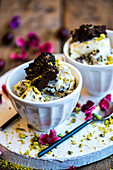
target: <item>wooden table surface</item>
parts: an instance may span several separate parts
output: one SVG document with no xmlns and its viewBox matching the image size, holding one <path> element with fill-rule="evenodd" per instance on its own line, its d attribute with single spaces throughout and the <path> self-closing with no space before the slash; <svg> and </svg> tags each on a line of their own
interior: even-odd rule
<svg viewBox="0 0 113 170">
<path fill-rule="evenodd" d="M 42 42 L 49 41 L 53 44 L 55 49 L 53 53 L 58 53 L 62 52 L 62 42 L 58 39 L 55 36 L 55 34 L 60 27 L 64 26 L 70 30 L 71 30 L 78 27 L 82 24 L 92 24 L 99 25 L 104 24 L 106 25 L 108 29 L 113 29 L 113 0 L 90 0 L 92 1 L 86 0 L 0 0 L 0 39 L 6 30 L 6 27 L 10 20 L 13 15 L 17 14 L 21 16 L 21 21 L 22 19 L 23 25 L 19 28 L 14 30 L 15 38 L 15 39 L 19 36 L 25 37 L 28 32 L 32 31 L 37 33 L 40 37 L 42 41 Z M 10 60 L 9 56 L 13 50 L 13 45 L 5 46 L 4 47 L 1 43 L 0 48 L 0 58 L 4 58 L 6 63 L 4 68 L 1 72 L 0 70 L 0 75 L 2 75 L 7 71 L 19 65 L 25 61 L 14 61 Z M 81 170 L 109 170 L 113 168 L 113 159 L 111 158 L 107 158 L 105 159 L 100 161 L 89 165 L 78 168 L 76 169 Z M 32 56 L 27 59 L 29 60 L 33 59 L 33 57 Z"/>
</svg>

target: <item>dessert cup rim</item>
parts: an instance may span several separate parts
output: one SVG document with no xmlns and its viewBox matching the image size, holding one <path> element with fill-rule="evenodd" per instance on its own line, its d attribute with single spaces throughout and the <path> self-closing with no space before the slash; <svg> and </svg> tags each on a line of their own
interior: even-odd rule
<svg viewBox="0 0 113 170">
<path fill-rule="evenodd" d="M 18 101 L 25 104 L 41 105 L 45 105 L 54 104 L 52 103 L 56 104 L 60 103 L 66 100 L 72 96 L 73 96 L 74 93 L 77 94 L 80 92 L 82 85 L 82 78 L 81 74 L 77 68 L 76 68 L 72 65 L 64 61 L 61 61 L 76 71 L 78 75 L 79 79 L 78 84 L 74 91 L 69 94 L 70 95 L 65 96 L 62 98 L 50 101 L 43 102 L 27 101 L 23 99 L 19 98 L 21 97 L 15 96 L 17 95 L 13 93 L 11 88 L 9 86 L 9 82 L 10 84 L 9 80 L 12 75 L 14 72 L 18 72 L 18 70 L 25 65 L 29 64 L 30 63 L 34 61 L 32 60 L 30 61 L 20 65 L 13 70 L 9 75 L 7 78 L 6 83 L 6 88 L 9 94 L 9 97 L 10 95 L 12 99 L 13 98 Z"/>
<path fill-rule="evenodd" d="M 94 65 L 84 64 L 76 61 L 69 56 L 69 47 L 68 49 L 68 53 L 67 51 L 66 44 L 67 46 L 68 42 L 69 44 L 72 39 L 72 37 L 70 37 L 64 44 L 63 48 L 63 52 L 66 58 L 70 59 L 69 60 L 77 65 L 87 68 L 99 69 L 99 68 L 103 69 L 107 68 L 110 69 L 108 68 L 113 67 L 113 64 L 105 65 Z M 107 30 L 106 29 L 107 33 L 112 33 L 113 35 L 113 30 Z"/>
</svg>

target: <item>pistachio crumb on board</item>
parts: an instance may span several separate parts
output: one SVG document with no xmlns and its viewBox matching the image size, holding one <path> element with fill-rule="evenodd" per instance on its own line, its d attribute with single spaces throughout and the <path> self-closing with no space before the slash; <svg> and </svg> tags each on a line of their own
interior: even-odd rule
<svg viewBox="0 0 113 170">
<path fill-rule="evenodd" d="M 69 155 L 73 154 L 73 151 L 70 151 L 69 149 L 68 153 Z"/>
</svg>

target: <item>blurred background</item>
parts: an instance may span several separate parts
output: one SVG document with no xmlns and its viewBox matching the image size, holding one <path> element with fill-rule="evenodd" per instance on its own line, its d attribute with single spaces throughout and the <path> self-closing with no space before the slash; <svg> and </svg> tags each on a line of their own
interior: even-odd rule
<svg viewBox="0 0 113 170">
<path fill-rule="evenodd" d="M 77 28 L 81 25 L 84 24 L 106 25 L 107 29 L 113 29 L 113 0 L 90 0 L 92 1 L 86 0 L 0 0 L 0 59 L 3 59 L 5 62 L 5 64 L 1 63 L 0 66 L 4 65 L 0 71 L 0 75 L 12 68 L 26 61 L 33 59 L 35 55 L 29 55 L 23 59 L 11 59 L 11 53 L 15 51 L 15 42 L 18 37 L 22 37 L 22 38 L 26 39 L 27 34 L 30 32 L 35 32 L 39 37 L 42 44 L 49 41 L 53 45 L 54 49 L 53 53 L 58 53 L 62 52 L 62 47 L 64 43 L 69 36 L 69 33 L 72 29 Z M 19 16 L 22 24 L 15 29 L 10 27 L 10 23 L 12 19 L 15 15 Z M 7 44 L 7 32 L 11 32 L 13 35 L 12 41 Z M 5 34 L 5 40 L 3 39 Z"/>
</svg>

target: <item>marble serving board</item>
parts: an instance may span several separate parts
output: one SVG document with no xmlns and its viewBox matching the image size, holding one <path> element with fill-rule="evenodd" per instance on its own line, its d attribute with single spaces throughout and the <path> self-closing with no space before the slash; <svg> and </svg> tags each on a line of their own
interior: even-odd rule
<svg viewBox="0 0 113 170">
<path fill-rule="evenodd" d="M 0 150 L 2 150 L 3 151 L 2 158 L 9 161 L 13 163 L 19 164 L 23 166 L 30 167 L 38 169 L 67 169 L 72 166 L 80 167 L 81 166 L 95 162 L 109 156 L 113 153 L 113 141 L 110 139 L 113 135 L 113 125 L 110 125 L 110 127 L 106 127 L 107 132 L 104 137 L 100 137 L 100 133 L 101 135 L 104 128 L 105 131 L 105 127 L 104 122 L 99 122 L 101 121 L 91 124 L 87 125 L 86 127 L 77 133 L 71 138 L 67 140 L 61 144 L 56 148 L 52 150 L 53 151 L 49 154 L 45 154 L 42 158 L 38 158 L 37 153 L 40 151 L 37 149 L 33 149 L 33 150 L 29 152 L 29 155 L 25 155 L 26 151 L 30 150 L 30 142 L 33 135 L 35 132 L 39 135 L 43 132 L 38 132 L 33 129 L 29 129 L 26 122 L 21 118 L 19 118 L 9 126 L 3 131 L 0 131 Z M 56 128 L 57 134 L 60 134 L 65 135 L 66 130 L 70 131 L 84 122 L 85 115 L 81 112 L 77 114 L 73 112 L 73 114 L 70 114 L 66 121 L 61 125 Z M 3 101 L 1 105 L 0 106 L 0 120 L 1 122 L 3 118 L 7 119 L 8 115 L 12 115 L 16 114 L 16 113 L 11 104 L 9 98 L 7 98 L 4 94 L 3 96 Z M 104 97 L 105 96 L 97 97 L 91 96 L 84 90 L 86 89 L 82 89 L 81 94 L 79 101 L 79 103 L 84 104 L 88 100 L 92 100 L 97 104 L 102 97 Z M 22 140 L 25 142 L 22 142 L 19 136 L 19 132 L 23 133 L 23 132 L 17 130 L 18 126 L 19 128 L 23 128 L 25 129 L 24 134 L 25 133 L 27 137 Z M 7 77 L 11 71 L 9 71 L 0 78 L 0 88 L 5 82 Z M 91 134 L 92 134 L 91 140 L 87 140 L 87 136 Z M 73 118 L 77 120 L 73 124 L 71 121 Z M 68 151 L 72 151 L 72 155 L 68 154 Z M 72 141 L 74 141 L 74 144 L 72 144 Z"/>
</svg>

